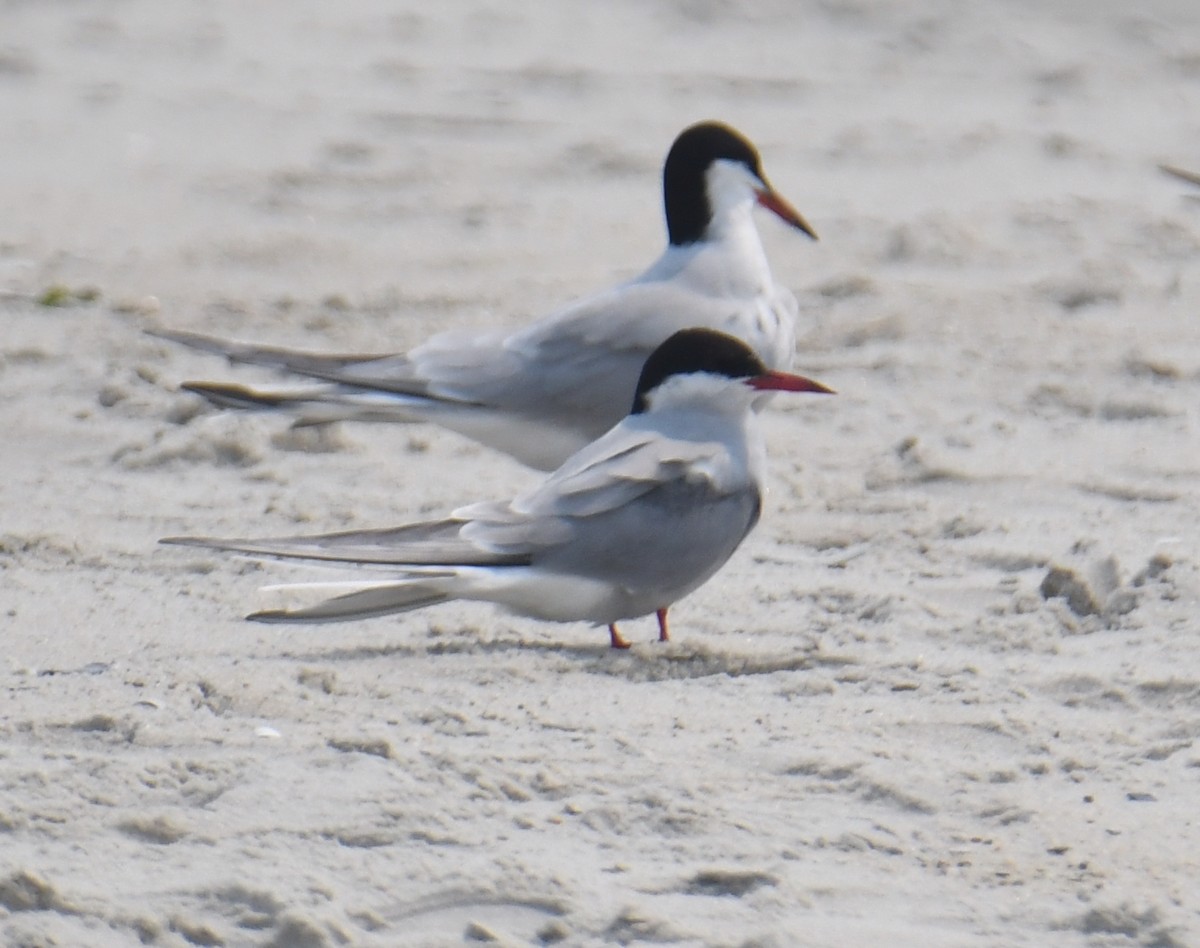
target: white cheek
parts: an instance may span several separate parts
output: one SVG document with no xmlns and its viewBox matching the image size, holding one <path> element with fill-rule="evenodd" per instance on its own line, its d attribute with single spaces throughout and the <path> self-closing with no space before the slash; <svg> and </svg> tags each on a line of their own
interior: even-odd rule
<svg viewBox="0 0 1200 948">
<path fill-rule="evenodd" d="M 755 199 L 755 190 L 763 185 L 746 166 L 738 162 L 721 160 L 714 163 L 708 172 L 707 183 L 709 200 L 715 216 L 719 216 L 742 204 L 750 205 Z"/>
</svg>

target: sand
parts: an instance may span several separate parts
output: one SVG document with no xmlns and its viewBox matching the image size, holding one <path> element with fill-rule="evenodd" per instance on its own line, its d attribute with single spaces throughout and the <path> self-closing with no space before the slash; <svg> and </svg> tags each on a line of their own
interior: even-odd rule
<svg viewBox="0 0 1200 948">
<path fill-rule="evenodd" d="M 1200 8 L 1193 3 L 618 2 L 610 5 L 103 1 L 0 5 L 0 102 L 6 131 L 0 205 L 0 942 L 15 946 L 389 946 L 500 943 L 879 946 L 1182 946 L 1200 943 L 1200 201 L 1200 190 L 1158 171 L 1161 161 L 1200 171 Z M 609 651 L 604 630 L 512 619 L 478 604 L 318 629 L 245 624 L 260 585 L 309 572 L 155 544 L 166 534 L 278 534 L 393 524 L 526 487 L 536 475 L 451 435 L 418 426 L 291 432 L 276 419 L 206 412 L 176 386 L 189 378 L 270 379 L 146 336 L 155 324 L 324 350 L 400 351 L 442 328 L 514 325 L 640 269 L 663 245 L 658 173 L 667 144 L 686 123 L 711 116 L 735 124 L 759 144 L 768 176 L 821 233 L 813 245 L 765 215 L 760 225 L 776 273 L 801 299 L 800 369 L 838 388 L 838 398 L 777 400 L 769 415 L 772 484 L 762 524 L 718 577 L 673 610 L 675 642 L 655 644 L 653 619 L 628 624 L 631 653 Z"/>
</svg>

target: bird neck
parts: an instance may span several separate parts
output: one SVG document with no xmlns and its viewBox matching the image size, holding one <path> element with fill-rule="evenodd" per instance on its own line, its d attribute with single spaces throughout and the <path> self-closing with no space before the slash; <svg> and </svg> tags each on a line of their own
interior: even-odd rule
<svg viewBox="0 0 1200 948">
<path fill-rule="evenodd" d="M 670 413 L 676 415 L 695 414 L 700 421 L 706 418 L 721 419 L 720 424 L 726 424 L 728 419 L 740 419 L 748 416 L 757 393 L 743 382 L 726 376 L 701 372 L 672 375 L 646 394 L 646 407 L 652 415 L 663 415 Z"/>
<path fill-rule="evenodd" d="M 753 219 L 753 205 L 748 201 L 724 209 L 723 213 L 714 216 L 705 234 L 705 239 L 690 245 L 669 248 L 667 256 L 673 258 L 676 271 L 694 288 L 714 296 L 748 298 L 770 294 L 773 283 L 767 258 Z"/>
</svg>

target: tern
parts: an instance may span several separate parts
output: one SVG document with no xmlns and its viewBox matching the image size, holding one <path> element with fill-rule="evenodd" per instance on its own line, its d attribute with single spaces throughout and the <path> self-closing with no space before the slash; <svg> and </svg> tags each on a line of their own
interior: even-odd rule
<svg viewBox="0 0 1200 948">
<path fill-rule="evenodd" d="M 261 622 L 335 622 L 401 613 L 456 599 L 488 601 L 517 614 L 555 622 L 583 621 L 608 626 L 612 648 L 629 648 L 616 623 L 653 613 L 658 616 L 660 642 L 669 640 L 667 613 L 671 605 L 703 584 L 727 561 L 760 518 L 766 452 L 753 402 L 765 391 L 829 393 L 833 390 L 802 376 L 770 370 L 747 344 L 729 335 L 702 328 L 676 332 L 645 361 L 628 415 L 600 438 L 578 451 L 538 486 L 507 502 L 484 502 L 461 507 L 444 519 L 391 528 L 265 539 L 170 537 L 161 542 L 235 552 L 262 558 L 295 559 L 355 567 L 374 573 L 372 578 L 353 582 L 288 584 L 267 589 L 318 601 L 247 616 Z"/>
<path fill-rule="evenodd" d="M 787 370 L 794 359 L 797 302 L 790 291 L 774 282 L 752 215 L 754 205 L 765 207 L 794 228 L 816 239 L 810 224 L 768 183 L 756 148 L 741 134 L 720 122 L 703 122 L 685 129 L 673 143 L 663 167 L 663 195 L 669 243 L 662 255 L 640 276 L 568 306 L 521 329 L 440 333 L 406 354 L 362 355 L 320 354 L 231 341 L 191 332 L 157 329 L 151 334 L 244 363 L 268 367 L 313 379 L 299 386 L 261 389 L 220 382 L 189 382 L 181 386 L 222 407 L 264 409 L 288 413 L 301 425 L 346 420 L 432 422 L 509 455 L 528 466 L 549 472 L 615 425 L 627 411 L 642 367 L 653 349 L 679 329 L 699 327 L 723 331 L 745 341 L 770 369 Z"/>
</svg>

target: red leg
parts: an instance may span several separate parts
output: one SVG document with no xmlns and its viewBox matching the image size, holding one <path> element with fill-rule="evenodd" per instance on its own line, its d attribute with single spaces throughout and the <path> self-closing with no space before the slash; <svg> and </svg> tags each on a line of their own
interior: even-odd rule
<svg viewBox="0 0 1200 948">
<path fill-rule="evenodd" d="M 664 607 L 657 610 L 656 614 L 658 621 L 660 634 L 659 639 L 660 642 L 666 642 L 670 639 L 669 635 L 668 620 L 667 615 L 669 607 Z"/>
<path fill-rule="evenodd" d="M 630 649 L 630 643 L 622 637 L 615 623 L 609 625 L 611 647 L 617 649 Z"/>
</svg>

